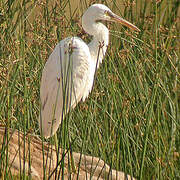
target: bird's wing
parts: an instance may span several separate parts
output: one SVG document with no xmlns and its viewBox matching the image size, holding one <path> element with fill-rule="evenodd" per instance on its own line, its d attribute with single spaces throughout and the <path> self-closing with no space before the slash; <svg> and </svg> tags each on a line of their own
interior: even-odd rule
<svg viewBox="0 0 180 180">
<path fill-rule="evenodd" d="M 48 138 L 54 134 L 57 130 L 61 122 L 63 111 L 65 115 L 69 110 L 71 108 L 75 107 L 78 102 L 82 99 L 84 100 L 88 95 L 91 90 L 93 83 L 94 71 L 95 67 L 91 61 L 91 58 L 88 46 L 80 39 L 75 37 L 73 38 L 67 38 L 61 41 L 55 48 L 45 65 L 42 75 L 40 92 L 41 100 L 41 112 L 39 120 L 39 123 L 43 136 Z"/>
</svg>

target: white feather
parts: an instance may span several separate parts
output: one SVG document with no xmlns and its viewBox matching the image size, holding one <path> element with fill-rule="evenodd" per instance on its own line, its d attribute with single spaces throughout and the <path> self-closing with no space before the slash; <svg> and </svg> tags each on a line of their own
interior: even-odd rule
<svg viewBox="0 0 180 180">
<path fill-rule="evenodd" d="M 53 135 L 57 130 L 62 120 L 62 116 L 63 106 L 67 108 L 64 111 L 68 112 L 70 108 L 74 108 L 78 102 L 82 99 L 84 101 L 88 96 L 92 88 L 94 75 L 95 65 L 91 60 L 91 56 L 88 47 L 80 38 L 74 37 L 72 38 L 67 38 L 61 41 L 55 48 L 45 65 L 42 75 L 41 86 L 40 90 L 41 104 L 41 115 L 39 121 L 42 132 L 45 137 L 49 137 Z"/>
</svg>

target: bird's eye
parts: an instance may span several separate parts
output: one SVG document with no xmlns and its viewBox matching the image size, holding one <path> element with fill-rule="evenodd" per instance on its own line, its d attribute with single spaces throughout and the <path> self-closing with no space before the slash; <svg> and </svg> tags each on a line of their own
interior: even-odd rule
<svg viewBox="0 0 180 180">
<path fill-rule="evenodd" d="M 112 17 L 111 12 L 109 10 L 105 10 L 104 12 L 105 16 L 110 17 Z"/>
</svg>

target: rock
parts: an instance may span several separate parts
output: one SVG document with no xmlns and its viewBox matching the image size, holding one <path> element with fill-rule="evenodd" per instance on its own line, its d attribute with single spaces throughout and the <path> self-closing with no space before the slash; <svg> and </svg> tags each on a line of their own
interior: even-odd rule
<svg viewBox="0 0 180 180">
<path fill-rule="evenodd" d="M 44 175 L 50 179 L 55 179 L 55 171 L 60 172 L 61 178 L 62 174 L 62 168 L 58 167 L 57 169 L 57 157 L 55 148 L 47 143 L 42 141 L 36 136 L 30 134 L 24 135 L 23 133 L 16 130 L 8 129 L 8 131 L 4 128 L 6 127 L 0 126 L 0 158 L 8 152 L 8 165 L 9 169 L 13 175 L 18 175 L 24 172 L 27 176 L 31 175 L 32 179 L 43 179 Z M 104 161 L 97 157 L 90 156 L 74 152 L 72 153 L 74 160 L 76 168 L 76 172 L 74 173 L 70 172 L 69 164 L 69 154 L 65 151 L 64 162 L 64 179 L 91 179 L 95 180 L 96 179 L 105 179 L 120 180 L 129 179 L 133 180 L 134 178 L 122 172 L 111 169 Z M 59 155 L 60 154 L 59 158 L 61 161 L 63 154 L 63 149 L 60 149 Z M 8 141 L 7 140 L 7 133 L 8 132 Z M 43 170 L 45 167 L 45 175 Z M 59 162 L 60 166 L 63 164 Z M 44 151 L 41 150 L 44 149 Z"/>
</svg>

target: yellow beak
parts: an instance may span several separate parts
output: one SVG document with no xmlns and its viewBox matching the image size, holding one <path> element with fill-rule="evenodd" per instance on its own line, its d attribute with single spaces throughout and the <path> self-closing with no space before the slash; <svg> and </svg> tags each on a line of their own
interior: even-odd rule
<svg viewBox="0 0 180 180">
<path fill-rule="evenodd" d="M 127 27 L 133 30 L 139 31 L 140 33 L 140 29 L 136 27 L 136 26 L 131 23 L 127 21 L 115 14 L 111 12 L 108 12 L 109 17 L 110 15 L 111 21 L 118 22 Z"/>
</svg>

